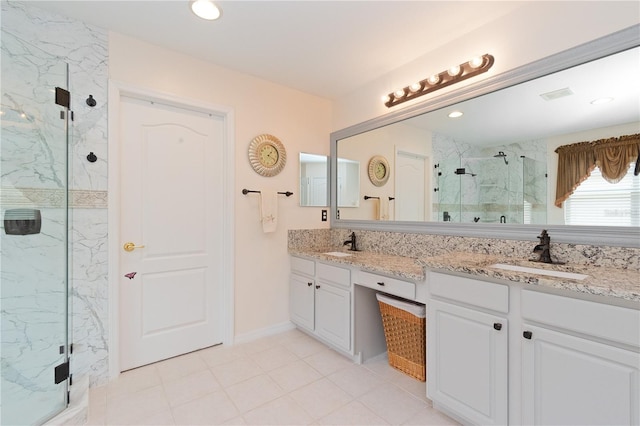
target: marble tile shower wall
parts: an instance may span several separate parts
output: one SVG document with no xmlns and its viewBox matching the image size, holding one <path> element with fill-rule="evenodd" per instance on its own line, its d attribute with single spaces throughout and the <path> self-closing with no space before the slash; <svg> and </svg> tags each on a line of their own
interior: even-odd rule
<svg viewBox="0 0 640 426">
<path fill-rule="evenodd" d="M 531 241 L 509 240 L 439 235 L 378 231 L 356 230 L 358 244 L 358 248 L 365 251 L 417 258 L 446 254 L 450 252 L 466 252 L 509 256 L 521 259 L 532 259 L 532 249 L 538 242 L 534 235 Z M 572 264 L 606 266 L 640 271 L 640 249 L 634 248 L 565 244 L 553 244 L 553 255 L 561 260 Z M 317 230 L 290 230 L 288 242 L 290 248 L 320 249 L 341 248 L 344 241 L 348 239 L 351 229 L 319 229 Z"/>
<path fill-rule="evenodd" d="M 69 64 L 69 88 L 71 92 L 71 107 L 76 117 L 70 127 L 69 181 L 70 197 L 70 262 L 71 324 L 74 349 L 71 371 L 76 378 L 89 376 L 92 387 L 108 381 L 108 312 L 107 249 L 107 126 L 108 40 L 106 31 L 32 6 L 25 2 L 2 1 L 2 54 L 12 55 L 26 69 L 31 68 L 31 74 L 21 75 L 28 82 L 36 80 L 38 65 L 45 60 L 38 55 L 54 56 Z M 19 192 L 33 202 L 54 197 L 59 189 L 24 184 Z M 91 109 L 85 102 L 90 93 L 96 99 L 97 105 Z M 3 92 L 10 92 L 12 84 L 3 77 Z M 86 155 L 92 152 L 99 158 L 95 163 L 87 162 Z M 40 144 L 47 145 L 47 135 L 42 133 Z M 3 188 L 3 197 L 12 194 Z"/>
</svg>

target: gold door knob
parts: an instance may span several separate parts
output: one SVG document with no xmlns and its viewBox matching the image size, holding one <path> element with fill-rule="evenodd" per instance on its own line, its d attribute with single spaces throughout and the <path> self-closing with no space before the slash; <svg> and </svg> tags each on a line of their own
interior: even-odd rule
<svg viewBox="0 0 640 426">
<path fill-rule="evenodd" d="M 144 248 L 145 246 L 143 245 L 137 246 L 132 242 L 126 242 L 123 247 L 125 251 L 130 252 L 134 250 L 135 249 Z"/>
</svg>

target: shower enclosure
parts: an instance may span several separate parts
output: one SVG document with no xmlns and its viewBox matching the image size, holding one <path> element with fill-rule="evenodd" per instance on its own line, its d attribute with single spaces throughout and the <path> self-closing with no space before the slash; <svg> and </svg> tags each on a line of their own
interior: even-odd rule
<svg viewBox="0 0 640 426">
<path fill-rule="evenodd" d="M 494 223 L 546 224 L 546 167 L 544 162 L 522 156 L 510 158 L 500 150 L 497 156 L 483 157 L 451 158 L 440 162 L 436 171 L 438 186 L 437 216 L 439 221 Z"/>
<path fill-rule="evenodd" d="M 0 242 L 1 366 L 0 424 L 9 425 L 27 425 L 42 424 L 64 409 L 68 402 L 69 335 L 68 264 L 68 113 L 68 71 L 66 63 L 41 51 L 33 55 L 39 49 L 2 32 L 1 113 L 0 213 L 2 217 Z"/>
</svg>

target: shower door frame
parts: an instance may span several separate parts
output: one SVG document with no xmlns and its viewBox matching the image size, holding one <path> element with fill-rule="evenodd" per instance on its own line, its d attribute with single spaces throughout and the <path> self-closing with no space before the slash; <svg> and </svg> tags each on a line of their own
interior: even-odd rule
<svg viewBox="0 0 640 426">
<path fill-rule="evenodd" d="M 60 58 L 43 51 L 36 47 L 28 45 L 30 49 L 40 51 L 41 59 L 47 59 L 47 71 L 53 69 L 53 64 L 61 66 L 62 77 L 59 81 L 37 80 L 43 84 L 32 85 L 33 81 L 27 81 L 34 93 L 25 94 L 18 91 L 10 92 L 17 105 L 23 106 L 22 100 L 33 97 L 34 104 L 51 110 L 40 109 L 32 105 L 24 105 L 23 118 L 39 128 L 38 136 L 47 147 L 45 160 L 52 162 L 47 165 L 59 175 L 61 187 L 46 185 L 25 185 L 21 180 L 14 191 L 21 194 L 8 206 L 2 203 L 2 211 L 13 208 L 27 208 L 44 212 L 37 234 L 48 239 L 40 249 L 44 252 L 51 249 L 51 239 L 60 239 L 60 247 L 54 246 L 62 264 L 57 272 L 45 268 L 48 278 L 56 283 L 56 288 L 38 288 L 38 298 L 59 292 L 61 297 L 49 300 L 44 305 L 39 298 L 37 306 L 45 317 L 37 317 L 34 323 L 21 317 L 18 321 L 25 321 L 34 337 L 28 346 L 31 352 L 36 348 L 48 357 L 43 365 L 31 366 L 30 370 L 40 370 L 39 375 L 32 377 L 25 374 L 24 386 L 31 386 L 34 390 L 21 400 L 29 403 L 30 422 L 45 423 L 56 417 L 68 407 L 70 402 L 70 372 L 72 332 L 70 279 L 71 275 L 71 244 L 70 240 L 71 222 L 69 188 L 71 171 L 70 160 L 71 124 L 69 94 L 69 64 Z M 41 127 L 48 123 L 46 118 L 63 120 L 63 124 Z M 51 341 L 44 350 L 40 344 L 53 336 L 60 337 L 58 342 Z M 32 237 L 30 231 L 26 234 L 16 234 L 9 238 Z M 20 360 L 29 359 L 29 355 L 21 351 Z M 55 313 L 55 321 L 42 319 Z M 5 400 L 1 402 L 5 411 L 10 405 Z M 24 207 L 22 197 L 26 197 L 28 204 Z M 32 199 L 28 194 L 31 189 L 35 191 Z M 51 73 L 42 73 L 46 78 L 51 78 Z M 60 134 L 48 133 L 55 128 Z M 41 375 L 46 382 L 35 380 Z M 24 411 L 20 411 L 20 418 L 24 419 Z M 53 214 L 51 210 L 58 210 L 60 214 Z M 49 326 L 46 330 L 42 330 L 43 325 Z M 57 223 L 52 232 L 52 223 Z M 65 194 L 60 198 L 58 191 Z M 40 91 L 46 91 L 45 97 Z M 43 281 L 35 280 L 41 285 Z M 38 64 L 42 68 L 46 67 L 42 64 Z M 48 252 L 46 259 L 52 254 Z M 23 189 L 28 195 L 22 194 Z M 7 188 L 13 186 L 7 183 Z M 43 244 L 39 239 L 37 244 Z"/>
</svg>

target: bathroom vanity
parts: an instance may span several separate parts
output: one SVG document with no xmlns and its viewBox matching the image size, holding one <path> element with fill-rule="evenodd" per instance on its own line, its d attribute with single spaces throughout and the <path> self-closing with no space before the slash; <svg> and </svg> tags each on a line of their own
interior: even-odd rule
<svg viewBox="0 0 640 426">
<path fill-rule="evenodd" d="M 496 268 L 496 264 L 522 264 L 516 258 L 459 252 L 416 258 L 361 252 L 337 257 L 321 250 L 291 250 L 291 319 L 298 327 L 359 363 L 383 353 L 386 349 L 375 293 L 379 291 L 427 304 L 427 383 L 424 391 L 435 407 L 465 423 L 478 424 L 640 424 L 640 296 L 637 271 L 586 266 L 563 267 L 540 265 L 550 273 L 571 271 L 589 276 L 582 280 Z"/>
</svg>

